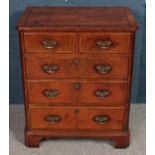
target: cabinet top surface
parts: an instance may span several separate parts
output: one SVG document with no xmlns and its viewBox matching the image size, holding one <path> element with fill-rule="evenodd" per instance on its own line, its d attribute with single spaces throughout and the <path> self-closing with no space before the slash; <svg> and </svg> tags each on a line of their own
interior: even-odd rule
<svg viewBox="0 0 155 155">
<path fill-rule="evenodd" d="M 24 12 L 19 21 L 17 24 L 17 29 L 20 30 L 38 30 L 38 29 L 42 30 L 63 31 L 136 31 L 137 27 L 137 23 L 132 14 L 132 13 L 129 8 L 125 7 L 27 7 Z"/>
</svg>

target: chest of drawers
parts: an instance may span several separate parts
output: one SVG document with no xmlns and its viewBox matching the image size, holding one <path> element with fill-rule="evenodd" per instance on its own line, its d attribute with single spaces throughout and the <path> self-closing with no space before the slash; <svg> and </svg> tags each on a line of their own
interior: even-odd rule
<svg viewBox="0 0 155 155">
<path fill-rule="evenodd" d="M 117 8 L 111 7 L 27 7 L 17 25 L 20 41 L 23 82 L 25 102 L 25 116 L 26 120 L 25 135 L 25 144 L 30 147 L 38 147 L 41 140 L 54 137 L 75 137 L 100 138 L 112 140 L 116 148 L 128 147 L 129 143 L 130 135 L 128 123 L 129 121 L 129 110 L 132 70 L 133 55 L 135 35 L 137 28 L 137 24 L 131 12 L 128 8 L 118 7 Z"/>
</svg>

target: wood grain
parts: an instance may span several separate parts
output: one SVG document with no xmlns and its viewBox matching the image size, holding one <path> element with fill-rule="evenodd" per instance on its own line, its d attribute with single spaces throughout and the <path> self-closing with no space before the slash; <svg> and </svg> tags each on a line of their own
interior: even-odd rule
<svg viewBox="0 0 155 155">
<path fill-rule="evenodd" d="M 129 8 L 123 7 L 27 7 L 20 20 L 17 24 L 17 28 L 19 32 L 21 56 L 23 84 L 25 103 L 25 116 L 26 120 L 25 133 L 25 145 L 31 147 L 38 147 L 41 140 L 53 137 L 64 137 L 99 138 L 113 140 L 115 148 L 125 148 L 129 146 L 130 140 L 129 123 L 130 97 L 131 93 L 132 71 L 134 52 L 135 33 L 138 27 L 136 22 Z M 96 44 L 97 40 L 110 40 L 112 43 L 108 48 L 102 49 Z M 96 65 L 111 65 L 110 71 L 102 74 L 95 69 Z M 42 92 L 46 90 L 58 90 L 59 94 L 54 98 L 50 98 Z M 97 90 L 105 90 L 110 92 L 109 95 L 101 99 L 94 95 Z M 56 46 L 49 49 L 47 46 L 43 46 L 42 42 L 47 40 L 53 40 L 57 42 Z M 58 65 L 57 70 L 51 73 L 47 73 L 47 66 L 44 70 L 43 65 Z M 55 123 L 47 122 L 47 114 L 51 116 L 48 118 L 59 122 Z M 97 116 L 98 121 L 104 122 L 104 124 L 97 123 L 94 119 Z"/>
<path fill-rule="evenodd" d="M 109 33 L 103 32 L 105 33 L 80 33 L 79 36 L 79 49 L 80 53 L 88 53 L 93 54 L 91 53 L 99 54 L 103 54 L 108 53 L 106 54 L 115 53 L 130 53 L 131 51 L 131 33 Z M 109 48 L 105 49 L 102 49 L 98 47 L 96 43 L 97 43 L 98 40 L 108 40 L 112 42 L 112 44 Z"/>
<path fill-rule="evenodd" d="M 50 82 L 52 81 L 44 82 L 29 82 L 28 85 L 28 89 L 29 103 L 35 105 L 48 105 L 63 106 L 61 105 L 68 106 L 114 106 L 124 106 L 126 103 L 127 97 L 126 99 L 127 91 L 127 84 L 122 82 L 91 82 L 75 80 L 71 82 L 61 81 Z M 44 93 L 45 90 L 55 90 L 59 91 L 59 95 L 53 98 L 48 98 Z M 100 98 L 94 94 L 98 90 L 106 90 L 110 92 L 110 95 L 103 98 Z M 76 89 L 75 87 L 74 89 L 74 84 L 78 82 L 80 84 L 80 88 Z"/>
<path fill-rule="evenodd" d="M 45 33 L 37 32 L 38 33 L 30 32 L 32 33 L 28 32 L 23 34 L 25 35 L 24 36 L 25 48 L 24 52 L 33 53 L 48 53 L 52 54 L 57 53 L 74 53 L 76 51 L 77 47 L 77 34 L 73 33 L 51 33 L 43 32 Z M 56 41 L 57 43 L 56 47 L 52 48 L 47 48 L 42 45 L 43 41 L 47 41 L 47 40 L 51 41 L 52 40 Z"/>
<path fill-rule="evenodd" d="M 17 25 L 17 29 L 19 30 L 32 31 L 40 30 L 41 31 L 47 30 L 54 31 L 134 31 L 137 29 L 137 25 L 133 17 L 132 16 L 131 11 L 126 7 L 29 7 L 24 13 Z"/>
<path fill-rule="evenodd" d="M 128 73 L 129 57 L 125 55 L 101 55 L 103 56 L 97 55 L 79 55 L 81 54 L 73 55 L 68 55 L 70 54 L 64 55 L 59 55 L 39 54 L 35 55 L 30 54 L 32 55 L 26 55 L 25 57 L 27 72 L 27 78 L 30 79 L 44 79 L 61 78 L 59 79 L 66 78 L 88 78 L 94 79 L 92 78 L 109 79 L 127 79 L 128 75 Z M 47 73 L 43 71 L 42 67 L 47 64 L 50 65 L 54 64 L 59 66 L 59 68 L 57 72 L 50 74 Z M 109 65 L 112 67 L 112 68 L 110 72 L 103 74 L 98 72 L 95 68 L 96 65 L 104 65 L 102 64 Z M 75 63 L 76 59 L 78 59 L 79 63 L 77 64 Z"/>
<path fill-rule="evenodd" d="M 102 129 L 100 130 L 107 129 L 113 129 L 122 130 L 123 128 L 123 121 L 124 112 L 125 114 L 124 108 L 100 108 L 102 107 L 94 108 L 83 108 L 77 107 L 73 108 L 67 107 L 43 107 L 39 108 L 30 108 L 30 118 L 31 128 L 38 129 Z M 109 121 L 103 124 L 97 123 L 93 121 L 93 117 L 97 115 L 105 115 L 109 117 Z M 45 117 L 48 115 L 56 115 L 60 117 L 61 118 L 60 122 L 54 123 L 49 122 L 45 120 Z"/>
</svg>

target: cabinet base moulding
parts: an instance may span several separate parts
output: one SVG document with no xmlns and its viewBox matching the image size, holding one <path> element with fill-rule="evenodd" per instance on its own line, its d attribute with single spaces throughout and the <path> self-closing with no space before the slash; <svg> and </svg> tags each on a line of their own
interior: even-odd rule
<svg viewBox="0 0 155 155">
<path fill-rule="evenodd" d="M 25 130 L 25 145 L 29 147 L 34 147 L 32 148 L 38 147 L 40 146 L 40 142 L 47 139 L 58 138 L 94 138 L 109 140 L 111 140 L 112 141 L 115 148 L 126 148 L 129 146 L 130 142 L 130 132 L 129 130 L 125 131 L 121 132 L 123 131 L 93 131 L 83 130 L 77 131 L 73 130 L 59 131 L 54 130 L 52 131 L 40 131 L 31 131 Z"/>
</svg>

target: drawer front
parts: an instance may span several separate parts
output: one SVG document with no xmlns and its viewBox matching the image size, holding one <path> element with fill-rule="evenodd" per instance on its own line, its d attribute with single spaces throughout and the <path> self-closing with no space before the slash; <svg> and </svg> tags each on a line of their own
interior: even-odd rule
<svg viewBox="0 0 155 155">
<path fill-rule="evenodd" d="M 25 32 L 24 35 L 24 40 L 25 52 L 38 53 L 51 53 L 49 54 L 58 53 L 74 53 L 76 50 L 77 41 L 77 37 L 76 34 L 72 33 L 52 33 L 48 32 L 41 33 Z"/>
<path fill-rule="evenodd" d="M 84 56 L 76 55 L 64 55 L 62 56 L 58 55 L 52 56 L 48 54 L 46 55 L 42 55 L 38 54 L 40 55 L 26 55 L 26 67 L 27 75 L 28 79 L 46 79 L 61 78 L 59 79 L 66 78 L 89 78 L 94 79 L 92 78 L 110 79 L 123 78 L 123 79 L 127 78 L 128 74 L 128 64 L 129 58 L 128 56 L 120 55 L 105 55 L 102 57 L 100 56 L 96 57 L 88 55 L 82 55 Z"/>
<path fill-rule="evenodd" d="M 67 108 L 61 108 L 47 107 L 41 108 L 38 107 L 34 108 L 30 108 L 30 120 L 31 128 L 44 129 L 68 129 L 75 128 L 77 123 L 76 121 L 77 121 L 75 114 L 73 109 Z"/>
<path fill-rule="evenodd" d="M 130 53 L 131 51 L 132 45 L 131 38 L 131 34 L 129 33 L 82 33 L 80 34 L 79 43 L 80 53 L 94 53 L 98 54 L 111 53 Z"/>
<path fill-rule="evenodd" d="M 101 129 L 101 130 L 105 129 L 118 130 L 122 130 L 123 128 L 123 120 L 125 113 L 125 108 L 81 108 L 59 107 L 39 107 L 35 108 L 30 108 L 30 122 L 31 128 L 36 129 Z"/>
<path fill-rule="evenodd" d="M 49 105 L 47 104 L 58 106 L 66 105 L 77 106 L 120 106 L 125 104 L 126 102 L 127 88 L 127 84 L 122 82 L 98 82 L 78 81 L 69 82 L 61 81 L 53 81 L 55 82 L 49 81 L 51 82 L 28 82 L 28 89 L 29 103 L 32 104 L 36 104 Z"/>
</svg>

